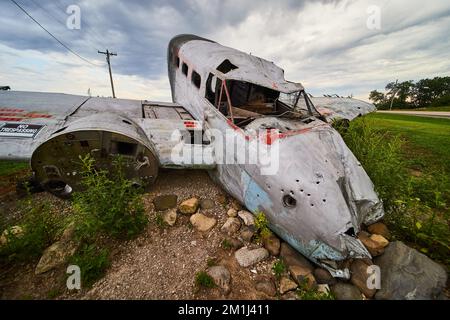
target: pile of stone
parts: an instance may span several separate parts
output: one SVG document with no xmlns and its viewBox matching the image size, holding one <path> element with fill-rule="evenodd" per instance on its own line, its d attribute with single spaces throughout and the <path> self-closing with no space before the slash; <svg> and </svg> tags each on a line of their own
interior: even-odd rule
<svg viewBox="0 0 450 320">
<path fill-rule="evenodd" d="M 250 268 L 271 256 L 279 257 L 285 264 L 287 272 L 278 279 L 271 277 L 261 277 L 255 284 L 255 288 L 269 296 L 274 296 L 278 293 L 287 298 L 295 298 L 293 292 L 300 286 L 307 289 L 314 289 L 320 292 L 332 292 L 335 298 L 341 300 L 394 299 L 444 299 L 443 291 L 446 287 L 447 273 L 444 267 L 431 260 L 423 254 L 399 241 L 390 242 L 391 235 L 386 225 L 380 222 L 368 226 L 366 230 L 359 233 L 358 238 L 369 251 L 373 259 L 355 259 L 346 261 L 342 264 L 350 270 L 350 280 L 334 278 L 326 269 L 316 267 L 307 259 L 290 246 L 274 235 L 264 238 L 261 244 L 255 245 L 252 241 L 256 232 L 254 218 L 251 213 L 242 209 L 237 202 L 233 202 L 227 212 L 228 218 L 221 228 L 227 240 L 235 250 L 234 256 L 239 265 L 244 268 Z"/>
</svg>

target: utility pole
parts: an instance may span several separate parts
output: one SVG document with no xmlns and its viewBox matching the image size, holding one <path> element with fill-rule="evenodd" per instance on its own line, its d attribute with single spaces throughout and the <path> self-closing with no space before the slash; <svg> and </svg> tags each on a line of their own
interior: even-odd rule
<svg viewBox="0 0 450 320">
<path fill-rule="evenodd" d="M 111 68 L 110 57 L 111 56 L 117 56 L 117 54 L 115 53 L 109 52 L 108 48 L 105 52 L 98 51 L 99 54 L 105 54 L 106 56 L 106 60 L 108 64 L 109 70 L 110 79 L 112 91 L 113 98 L 116 98 L 115 93 L 113 81 Z"/>
</svg>

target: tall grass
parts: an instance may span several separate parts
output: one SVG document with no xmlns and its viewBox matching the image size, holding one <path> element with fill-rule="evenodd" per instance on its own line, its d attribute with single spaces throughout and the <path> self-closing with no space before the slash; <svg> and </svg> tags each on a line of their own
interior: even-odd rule
<svg viewBox="0 0 450 320">
<path fill-rule="evenodd" d="M 408 166 L 410 162 L 409 155 L 404 152 L 405 142 L 399 134 L 394 134 L 388 131 L 377 129 L 372 120 L 365 118 L 360 118 L 350 123 L 348 127 L 337 127 L 348 146 L 359 160 L 375 185 L 376 192 L 383 201 L 386 213 L 385 220 L 388 224 L 397 238 L 416 245 L 418 249 L 450 266 L 450 231 L 448 225 L 450 219 L 448 197 L 448 176 L 442 171 L 439 175 L 435 172 L 425 172 L 419 178 L 411 175 Z"/>
</svg>

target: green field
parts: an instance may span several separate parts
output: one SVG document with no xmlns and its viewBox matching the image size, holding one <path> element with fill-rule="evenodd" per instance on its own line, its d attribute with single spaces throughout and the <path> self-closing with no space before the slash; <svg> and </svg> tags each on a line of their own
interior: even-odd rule
<svg viewBox="0 0 450 320">
<path fill-rule="evenodd" d="M 413 167 L 418 166 L 417 169 L 429 171 L 441 171 L 443 168 L 448 175 L 450 172 L 450 119 L 423 117 L 393 114 L 382 114 L 376 113 L 368 116 L 373 122 L 376 128 L 399 134 L 406 139 L 405 150 L 405 160 Z"/>
</svg>

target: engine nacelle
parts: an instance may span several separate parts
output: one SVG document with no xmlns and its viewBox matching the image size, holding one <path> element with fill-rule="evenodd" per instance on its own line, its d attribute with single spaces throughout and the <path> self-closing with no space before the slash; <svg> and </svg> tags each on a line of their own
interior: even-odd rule
<svg viewBox="0 0 450 320">
<path fill-rule="evenodd" d="M 80 190 L 81 167 L 80 155 L 90 154 L 96 160 L 95 164 L 96 168 L 109 170 L 115 157 L 120 156 L 124 159 L 126 177 L 141 186 L 151 185 L 157 177 L 159 163 L 152 145 L 140 126 L 126 117 L 115 114 L 100 113 L 90 116 L 75 119 L 66 126 L 56 131 L 51 137 L 36 148 L 32 155 L 31 166 L 36 178 L 45 189 L 60 197 L 67 197 L 74 191 Z"/>
</svg>

